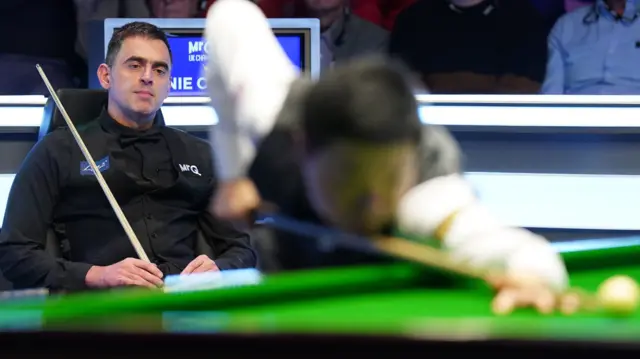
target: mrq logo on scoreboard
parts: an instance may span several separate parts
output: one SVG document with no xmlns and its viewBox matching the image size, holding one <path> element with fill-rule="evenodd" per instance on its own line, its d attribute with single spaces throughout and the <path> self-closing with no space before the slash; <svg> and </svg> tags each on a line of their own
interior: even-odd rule
<svg viewBox="0 0 640 359">
<path fill-rule="evenodd" d="M 203 62 L 207 60 L 209 50 L 208 46 L 208 42 L 204 41 L 189 41 L 188 47 L 189 59 L 190 62 Z"/>
<path fill-rule="evenodd" d="M 171 95 L 176 96 L 206 96 L 206 79 L 204 70 L 207 64 L 209 53 L 209 49 L 208 42 L 201 37 L 189 36 L 191 37 L 169 37 L 168 39 L 173 55 L 173 62 L 171 86 Z M 301 46 L 301 41 L 298 37 L 282 36 L 277 36 L 279 42 L 285 52 L 294 65 L 300 68 L 301 64 L 300 50 Z"/>
<path fill-rule="evenodd" d="M 171 91 L 172 95 L 183 96 L 201 96 L 206 95 L 206 80 L 204 70 L 205 65 L 206 67 L 209 52 L 208 43 L 201 38 L 195 37 L 170 37 L 169 41 L 173 54 L 173 62 L 171 86 Z"/>
</svg>

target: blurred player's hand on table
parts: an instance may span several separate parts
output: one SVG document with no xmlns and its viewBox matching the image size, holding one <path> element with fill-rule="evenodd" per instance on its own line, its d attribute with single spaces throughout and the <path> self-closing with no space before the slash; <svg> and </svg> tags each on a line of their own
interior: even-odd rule
<svg viewBox="0 0 640 359">
<path fill-rule="evenodd" d="M 215 262 L 206 255 L 200 255 L 190 262 L 180 274 L 183 275 L 208 272 L 219 271 L 219 269 Z"/>
<path fill-rule="evenodd" d="M 559 309 L 564 314 L 572 314 L 579 310 L 582 304 L 580 296 L 576 293 L 560 293 L 556 290 L 535 276 L 520 274 L 509 274 L 505 276 L 497 276 L 487 279 L 488 283 L 496 290 L 496 295 L 492 304 L 492 309 L 495 314 L 502 315 L 508 314 L 519 308 L 533 308 L 542 314 L 550 314 Z"/>
<path fill-rule="evenodd" d="M 219 219 L 233 222 L 237 224 L 241 223 L 248 226 L 252 213 L 257 210 L 261 202 L 261 199 L 257 189 L 252 181 L 246 177 L 234 180 L 222 182 L 218 188 L 211 202 L 211 212 L 213 216 Z"/>
</svg>

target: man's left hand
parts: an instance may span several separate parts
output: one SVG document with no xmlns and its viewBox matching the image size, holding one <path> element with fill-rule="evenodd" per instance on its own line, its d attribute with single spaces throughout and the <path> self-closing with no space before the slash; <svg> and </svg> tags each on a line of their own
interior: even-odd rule
<svg viewBox="0 0 640 359">
<path fill-rule="evenodd" d="M 500 315 L 506 315 L 519 308 L 532 307 L 542 314 L 549 314 L 559 309 L 564 314 L 572 314 L 579 310 L 582 304 L 579 296 L 575 293 L 558 293 L 539 279 L 535 277 L 522 275 L 516 276 L 512 275 L 504 277 L 490 279 L 489 283 L 496 289 L 497 293 L 492 303 L 492 308 L 494 313 Z"/>
<path fill-rule="evenodd" d="M 188 264 L 186 268 L 182 271 L 181 275 L 206 272 L 219 271 L 219 269 L 213 260 L 206 255 L 200 255 Z"/>
</svg>

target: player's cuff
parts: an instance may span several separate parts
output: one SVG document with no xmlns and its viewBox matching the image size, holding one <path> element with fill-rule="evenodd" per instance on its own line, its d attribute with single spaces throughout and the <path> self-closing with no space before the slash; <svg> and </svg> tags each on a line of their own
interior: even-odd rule
<svg viewBox="0 0 640 359">
<path fill-rule="evenodd" d="M 435 229 L 433 236 L 436 240 L 443 242 L 447 236 L 462 209 L 458 209 L 453 212 L 445 218 L 441 224 Z"/>
<path fill-rule="evenodd" d="M 515 252 L 509 255 L 506 264 L 507 272 L 519 275 L 530 275 L 535 276 L 557 291 L 561 291 L 567 288 L 569 283 L 567 271 L 562 258 L 558 252 L 551 246 L 545 238 L 523 230 L 521 235 L 530 235 L 529 240 L 521 245 Z"/>
<path fill-rule="evenodd" d="M 401 232 L 412 236 L 433 237 L 439 238 L 453 256 L 478 267 L 501 267 L 512 273 L 537 276 L 554 288 L 561 289 L 566 286 L 567 276 L 563 261 L 546 239 L 523 229 L 510 227 L 496 218 L 487 208 L 478 202 L 471 187 L 460 175 L 449 175 L 435 178 L 419 185 L 407 193 L 400 202 L 397 216 L 398 228 Z"/>
<path fill-rule="evenodd" d="M 490 211 L 479 203 L 475 203 L 458 212 L 444 237 L 443 242 L 455 257 L 478 266 L 488 268 L 502 268 L 508 273 L 521 276 L 535 276 L 554 289 L 561 290 L 567 285 L 567 275 L 563 260 L 546 239 L 527 230 L 520 228 L 508 226 L 496 219 Z"/>
</svg>

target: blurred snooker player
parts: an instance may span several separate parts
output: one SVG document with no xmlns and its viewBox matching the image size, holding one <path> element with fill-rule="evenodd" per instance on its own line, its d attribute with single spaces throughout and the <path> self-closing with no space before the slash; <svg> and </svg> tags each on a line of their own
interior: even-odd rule
<svg viewBox="0 0 640 359">
<path fill-rule="evenodd" d="M 337 68 L 325 74 L 316 83 L 300 77 L 275 38 L 265 18 L 255 5 L 244 0 L 220 0 L 212 6 L 207 16 L 206 33 L 213 54 L 207 67 L 208 88 L 220 122 L 212 127 L 211 138 L 217 167 L 222 183 L 214 197 L 212 210 L 217 217 L 232 220 L 243 219 L 264 200 L 275 203 L 282 213 L 292 217 L 369 235 L 383 232 L 391 224 L 403 233 L 425 237 L 435 237 L 456 257 L 478 266 L 503 266 L 509 279 L 493 284 L 498 291 L 492 307 L 497 313 L 507 313 L 517 307 L 532 306 L 543 312 L 552 311 L 561 302 L 556 294 L 567 286 L 567 273 L 562 259 L 544 238 L 522 229 L 506 226 L 488 212 L 475 198 L 473 190 L 461 175 L 459 149 L 445 129 L 435 126 L 424 126 L 418 116 L 417 105 L 408 77 L 380 59 L 365 59 Z M 282 250 L 289 269 L 325 264 L 339 264 L 341 259 L 323 255 L 314 243 L 302 239 L 287 242 Z"/>
</svg>

